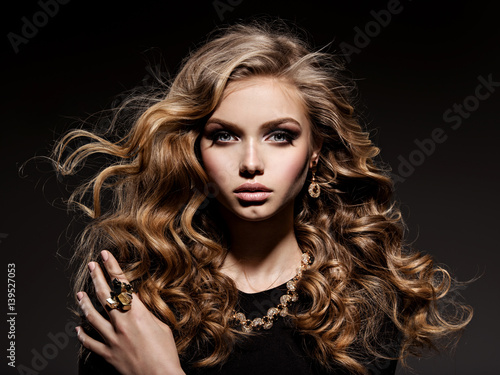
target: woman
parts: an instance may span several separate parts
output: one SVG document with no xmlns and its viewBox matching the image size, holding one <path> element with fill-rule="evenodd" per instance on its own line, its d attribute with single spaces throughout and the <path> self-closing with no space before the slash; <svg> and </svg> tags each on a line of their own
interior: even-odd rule
<svg viewBox="0 0 500 375">
<path fill-rule="evenodd" d="M 104 134 L 76 129 L 62 138 L 54 152 L 55 165 L 61 174 L 72 174 L 87 157 L 99 153 L 110 157 L 105 167 L 71 196 L 70 203 L 76 203 L 93 219 L 81 235 L 74 261 L 80 264 L 74 288 L 85 323 L 76 329 L 83 348 L 80 373 L 163 374 L 246 374 L 286 373 L 291 374 L 394 374 L 397 361 L 424 348 L 434 347 L 438 339 L 463 329 L 472 317 L 471 308 L 453 302 L 454 314 L 447 314 L 440 304 L 449 293 L 452 279 L 445 270 L 434 265 L 431 257 L 408 250 L 403 241 L 403 224 L 399 210 L 391 200 L 392 184 L 388 172 L 373 160 L 379 152 L 356 119 L 351 102 L 352 85 L 342 75 L 342 68 L 331 55 L 314 51 L 285 28 L 262 24 L 232 26 L 191 54 L 171 84 L 159 96 L 137 96 L 123 106 L 115 118 L 113 132 Z M 132 108 L 137 111 L 131 127 L 115 139 L 109 138 L 120 133 L 118 116 Z M 71 141 L 90 139 L 71 151 Z M 91 206 L 83 203 L 90 196 Z M 111 199 L 101 199 L 109 192 Z"/>
</svg>

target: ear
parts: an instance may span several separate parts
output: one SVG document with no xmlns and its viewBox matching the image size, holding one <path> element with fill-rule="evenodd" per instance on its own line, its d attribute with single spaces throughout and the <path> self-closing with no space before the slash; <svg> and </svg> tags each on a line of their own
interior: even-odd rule
<svg viewBox="0 0 500 375">
<path fill-rule="evenodd" d="M 322 145 L 322 140 L 320 140 L 316 142 L 312 150 L 311 156 L 310 158 L 309 167 L 312 168 L 317 165 L 319 158 L 320 152 Z"/>
</svg>

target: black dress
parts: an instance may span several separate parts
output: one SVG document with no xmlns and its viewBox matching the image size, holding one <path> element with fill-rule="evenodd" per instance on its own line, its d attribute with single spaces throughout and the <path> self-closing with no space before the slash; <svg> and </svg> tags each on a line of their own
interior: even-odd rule
<svg viewBox="0 0 500 375">
<path fill-rule="evenodd" d="M 291 375 L 348 375 L 349 373 L 340 368 L 328 371 L 316 365 L 305 353 L 302 347 L 303 341 L 299 335 L 286 318 L 279 317 L 270 330 L 262 330 L 256 335 L 246 340 L 234 350 L 229 359 L 223 366 L 210 368 L 197 369 L 187 360 L 180 362 L 187 375 L 231 375 L 235 374 L 242 375 L 268 375 L 286 374 Z M 243 312 L 250 319 L 265 315 L 268 309 L 279 304 L 279 299 L 286 291 L 286 283 L 275 288 L 254 294 L 239 292 L 239 311 Z M 79 375 L 114 375 L 118 373 L 115 369 L 100 357 L 92 353 L 87 363 L 79 362 Z M 372 375 L 394 375 L 397 365 L 397 360 L 374 360 L 367 358 L 364 362 Z M 397 342 L 397 337 L 393 338 Z"/>
</svg>

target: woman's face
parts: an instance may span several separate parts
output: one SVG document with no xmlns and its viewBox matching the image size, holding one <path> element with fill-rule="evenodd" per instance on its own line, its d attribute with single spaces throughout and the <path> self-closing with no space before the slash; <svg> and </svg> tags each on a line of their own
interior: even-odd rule
<svg viewBox="0 0 500 375">
<path fill-rule="evenodd" d="M 230 83 L 227 87 L 220 103 L 205 125 L 201 140 L 201 154 L 205 169 L 212 183 L 216 185 L 216 199 L 228 211 L 245 220 L 254 221 L 264 220 L 271 217 L 285 208 L 293 207 L 294 200 L 304 185 L 308 170 L 312 165 L 312 161 L 318 158 L 319 149 L 313 146 L 311 127 L 296 88 L 276 79 L 265 77 L 258 77 Z"/>
</svg>

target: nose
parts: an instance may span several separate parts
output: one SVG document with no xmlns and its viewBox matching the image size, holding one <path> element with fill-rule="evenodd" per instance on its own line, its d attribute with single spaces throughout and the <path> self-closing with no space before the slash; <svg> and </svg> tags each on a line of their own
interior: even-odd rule
<svg viewBox="0 0 500 375">
<path fill-rule="evenodd" d="M 258 146 L 252 139 L 243 146 L 243 150 L 240 162 L 240 175 L 250 175 L 263 174 L 264 170 L 264 164 L 259 151 Z"/>
</svg>

